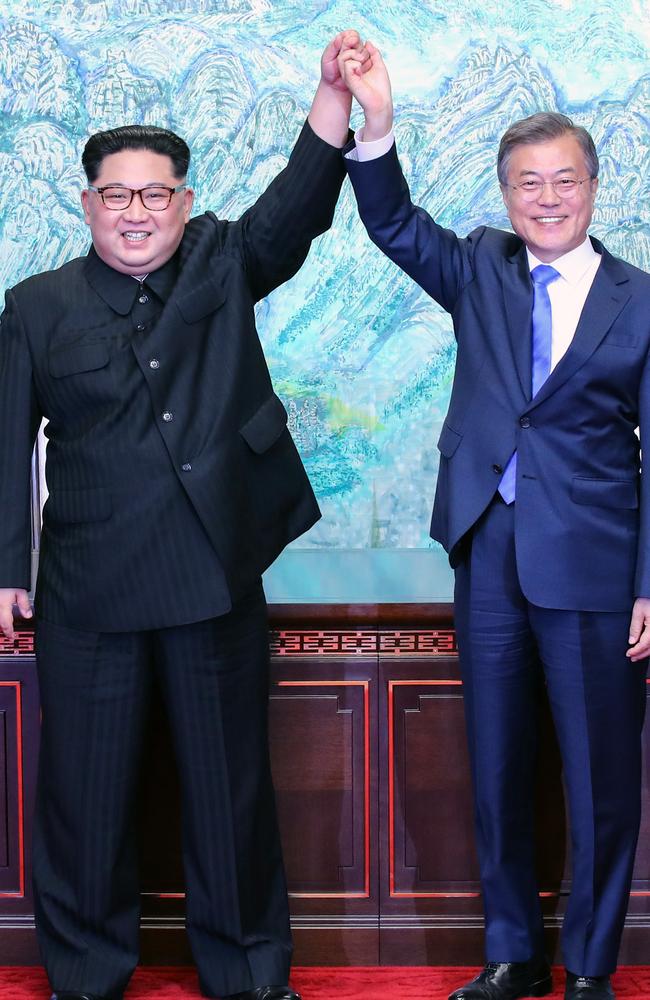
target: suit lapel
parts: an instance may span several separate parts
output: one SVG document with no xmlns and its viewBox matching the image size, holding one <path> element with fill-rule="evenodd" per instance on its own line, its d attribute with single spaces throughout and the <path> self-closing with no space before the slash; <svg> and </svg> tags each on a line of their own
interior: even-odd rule
<svg viewBox="0 0 650 1000">
<path fill-rule="evenodd" d="M 502 281 L 504 301 L 504 310 L 507 320 L 511 348 L 515 367 L 524 397 L 528 402 L 531 398 L 532 330 L 532 285 L 525 247 L 523 243 L 519 250 L 511 256 L 504 259 L 502 265 Z"/>
<path fill-rule="evenodd" d="M 586 300 L 571 344 L 533 400 L 532 406 L 536 406 L 547 398 L 569 379 L 591 356 L 613 324 L 629 298 L 629 294 L 625 286 L 628 281 L 628 277 L 618 261 L 609 254 L 597 241 L 593 240 L 597 250 L 601 252 L 602 258 Z"/>
</svg>

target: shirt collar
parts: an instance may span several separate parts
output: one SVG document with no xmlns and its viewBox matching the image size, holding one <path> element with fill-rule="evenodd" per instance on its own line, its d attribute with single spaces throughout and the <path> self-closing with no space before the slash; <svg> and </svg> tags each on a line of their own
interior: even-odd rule
<svg viewBox="0 0 650 1000">
<path fill-rule="evenodd" d="M 94 289 L 113 310 L 122 315 L 127 315 L 132 309 L 139 288 L 132 276 L 118 271 L 106 264 L 99 256 L 92 246 L 87 257 L 86 276 Z M 155 293 L 162 302 L 166 302 L 172 291 L 177 277 L 178 269 L 177 255 L 175 255 L 160 268 L 148 274 L 144 284 Z"/>
<path fill-rule="evenodd" d="M 577 284 L 589 269 L 594 266 L 594 259 L 600 256 L 594 248 L 588 236 L 584 242 L 577 247 L 553 261 L 552 265 L 569 284 Z M 527 256 L 530 270 L 543 263 L 526 247 Z"/>
</svg>

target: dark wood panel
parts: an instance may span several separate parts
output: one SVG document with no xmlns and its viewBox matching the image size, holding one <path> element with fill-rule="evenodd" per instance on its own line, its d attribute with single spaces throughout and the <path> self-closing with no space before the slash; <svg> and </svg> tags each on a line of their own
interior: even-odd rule
<svg viewBox="0 0 650 1000">
<path fill-rule="evenodd" d="M 445 918 L 433 922 L 414 905 L 412 915 L 399 918 L 382 917 L 380 928 L 380 965 L 433 966 L 437 965 L 482 966 L 485 956 L 482 918 L 467 916 L 460 920 Z"/>
<path fill-rule="evenodd" d="M 13 644 L 4 643 L 3 654 L 0 652 L 0 740 L 4 753 L 4 762 L 1 766 L 0 792 L 3 802 L 4 819 L 0 820 L 2 835 L 0 874 L 0 922 L 5 918 L 11 919 L 13 940 L 26 941 L 33 911 L 31 883 L 31 835 L 36 783 L 36 769 L 39 738 L 39 703 L 31 632 L 23 631 L 18 634 Z"/>
<path fill-rule="evenodd" d="M 24 828 L 24 788 L 22 768 L 22 731 L 20 715 L 20 686 L 18 681 L 0 679 L 0 710 L 3 719 L 4 765 L 5 820 L 4 829 L 4 865 L 0 866 L 0 899 L 20 898 L 24 896 L 25 883 Z"/>
<path fill-rule="evenodd" d="M 302 964 L 480 964 L 483 956 L 482 904 L 478 889 L 468 765 L 455 641 L 449 608 L 422 606 L 373 606 L 271 608 L 274 625 L 270 733 L 281 828 L 290 885 L 296 961 Z M 0 896 L 0 947 L 4 962 L 29 964 L 38 960 L 33 929 L 30 851 L 38 723 L 38 707 L 31 630 L 25 626 L 14 644 L 0 643 L 0 741 L 0 830 L 10 831 L 0 847 L 0 874 L 8 871 L 15 856 L 12 827 L 20 813 L 17 793 L 18 761 L 23 763 L 25 895 Z M 186 964 L 191 958 L 184 932 L 184 889 L 180 850 L 180 794 L 169 733 L 161 703 L 155 701 L 144 751 L 140 806 L 142 814 L 143 961 Z M 570 884 L 569 842 L 559 754 L 542 690 L 539 779 L 536 787 L 539 875 L 550 953 L 558 957 L 559 930 Z M 620 962 L 644 962 L 650 949 L 650 729 L 644 736 L 643 824 Z M 22 713 L 23 740 L 16 735 L 17 705 Z"/>
<path fill-rule="evenodd" d="M 647 685 L 647 706 L 643 745 L 642 808 L 642 817 L 639 841 L 636 858 L 633 889 L 650 892 L 650 718 L 650 681 Z"/>
<path fill-rule="evenodd" d="M 8 868 L 9 864 L 9 829 L 8 790 L 10 781 L 8 771 L 7 725 L 6 712 L 1 709 L 0 714 L 0 870 Z"/>
<path fill-rule="evenodd" d="M 327 923 L 314 921 L 310 922 L 299 917 L 292 919 L 292 932 L 294 944 L 294 953 L 293 960 L 295 965 L 312 966 L 372 966 L 380 964 L 378 923 L 377 917 L 364 924 L 351 921 L 342 915 L 336 920 L 330 919 Z"/>
<path fill-rule="evenodd" d="M 291 627 L 297 625 L 301 628 L 309 628 L 312 624 L 322 628 L 335 626 L 347 628 L 356 624 L 372 626 L 384 625 L 388 626 L 434 628 L 440 625 L 451 625 L 452 617 L 449 605 L 440 603 L 397 603 L 393 604 L 269 604 L 269 613 L 270 623 L 273 628 Z"/>
<path fill-rule="evenodd" d="M 290 687 L 276 687 L 270 703 L 270 725 L 272 733 L 272 763 L 289 890 L 294 894 L 311 893 L 363 893 L 365 888 L 364 757 L 363 750 L 365 738 L 363 688 L 344 687 L 338 682 L 316 687 L 295 680 Z"/>
<path fill-rule="evenodd" d="M 415 681 L 389 681 L 389 714 L 392 710 L 394 765 L 389 780 L 389 801 L 393 817 L 391 895 L 462 892 L 475 894 L 478 890 L 478 868 L 474 846 L 472 801 L 469 783 L 470 773 L 465 739 L 462 695 L 460 687 L 438 681 L 422 679 Z"/>
<path fill-rule="evenodd" d="M 360 960 L 367 947 L 367 919 L 376 929 L 378 918 L 378 858 L 376 716 L 376 655 L 340 654 L 334 655 L 272 657 L 272 692 L 270 710 L 270 732 L 273 770 L 293 918 L 301 922 L 301 942 L 309 936 L 304 920 L 312 928 L 317 924 L 319 942 L 334 929 L 347 921 L 342 948 L 349 939 L 351 950 L 347 962 Z M 365 941 L 359 953 L 356 941 Z"/>
</svg>

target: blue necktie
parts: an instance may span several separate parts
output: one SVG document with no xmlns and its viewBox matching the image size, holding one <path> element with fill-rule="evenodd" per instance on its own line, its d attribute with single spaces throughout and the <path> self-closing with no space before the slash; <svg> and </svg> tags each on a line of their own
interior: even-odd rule
<svg viewBox="0 0 650 1000">
<path fill-rule="evenodd" d="M 535 396 L 550 374 L 551 366 L 552 332 L 552 310 L 547 286 L 559 276 L 559 272 L 549 265 L 538 265 L 531 272 L 533 284 L 532 337 L 532 396 Z M 509 504 L 515 500 L 517 455 L 516 450 L 509 460 L 497 489 L 505 502 Z"/>
</svg>

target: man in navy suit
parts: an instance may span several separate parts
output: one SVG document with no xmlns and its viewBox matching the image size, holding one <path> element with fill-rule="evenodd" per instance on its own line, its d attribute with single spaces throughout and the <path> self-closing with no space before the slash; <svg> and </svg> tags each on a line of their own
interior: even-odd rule
<svg viewBox="0 0 650 1000">
<path fill-rule="evenodd" d="M 394 149 L 390 84 L 379 52 L 368 42 L 373 66 L 362 74 L 355 54 L 338 57 L 345 80 L 365 111 L 365 126 L 345 158 L 363 220 L 373 241 L 452 315 L 459 349 L 450 406 L 439 440 L 440 464 L 431 533 L 447 550 L 456 573 L 455 608 L 475 801 L 477 840 L 485 908 L 487 964 L 478 977 L 452 994 L 452 1000 L 512 1000 L 551 992 L 534 864 L 532 795 L 538 675 L 543 670 L 562 755 L 571 821 L 573 884 L 562 933 L 567 1000 L 605 1000 L 614 996 L 608 976 L 615 969 L 628 898 L 640 818 L 641 740 L 650 634 L 650 491 L 642 487 L 638 436 L 650 441 L 650 276 L 614 257 L 587 235 L 598 185 L 598 158 L 590 135 L 561 114 L 539 113 L 512 125 L 501 139 L 496 170 L 514 234 L 480 226 L 464 239 L 438 226 L 424 210 L 413 205 Z"/>
<path fill-rule="evenodd" d="M 89 253 L 52 272 L 35 275 L 8 291 L 0 329 L 0 627 L 11 639 L 13 604 L 29 617 L 30 538 L 29 480 L 33 440 L 42 416 L 48 418 L 47 497 L 36 600 L 36 648 L 43 721 L 33 851 L 36 929 L 55 1000 L 120 1000 L 138 959 L 139 891 L 134 814 L 140 751 L 152 684 L 157 678 L 166 702 L 182 785 L 187 928 L 204 995 L 233 1000 L 298 1000 L 288 985 L 291 945 L 288 903 L 274 803 L 267 738 L 269 633 L 261 575 L 286 544 L 316 522 L 319 509 L 287 426 L 287 413 L 273 389 L 255 326 L 254 304 L 298 271 L 315 236 L 329 228 L 344 175 L 340 151 L 347 138 L 351 98 L 336 65 L 340 47 L 360 44 L 356 31 L 339 34 L 324 52 L 316 97 L 287 165 L 243 217 L 230 223 L 209 212 L 190 219 L 193 195 L 186 182 L 190 150 L 178 135 L 154 126 L 124 126 L 91 136 L 82 155 L 88 182 L 81 199 L 94 244 Z"/>
</svg>

